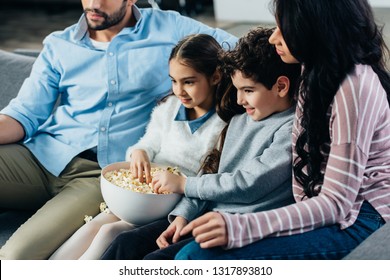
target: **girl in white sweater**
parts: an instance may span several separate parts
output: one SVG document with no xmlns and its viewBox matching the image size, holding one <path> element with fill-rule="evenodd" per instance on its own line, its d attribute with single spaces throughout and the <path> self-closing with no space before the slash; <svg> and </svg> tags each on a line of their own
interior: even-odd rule
<svg viewBox="0 0 390 280">
<path fill-rule="evenodd" d="M 226 124 L 215 112 L 216 94 L 217 90 L 224 91 L 227 83 L 222 79 L 222 75 L 218 68 L 218 53 L 222 48 L 213 37 L 205 34 L 199 34 L 186 37 L 173 48 L 169 60 L 169 74 L 172 80 L 173 95 L 167 96 L 154 110 L 145 134 L 134 146 L 129 147 L 126 153 L 126 160 L 130 161 L 130 168 L 133 174 L 141 180 L 151 181 L 150 168 L 151 160 L 155 163 L 179 167 L 180 171 L 190 176 L 195 176 L 199 170 L 203 157 L 214 148 L 219 134 Z M 52 255 L 50 259 L 99 259 L 107 247 L 119 233 L 133 229 L 136 226 L 121 220 L 109 211 L 104 211 L 87 223 L 75 233 Z"/>
</svg>

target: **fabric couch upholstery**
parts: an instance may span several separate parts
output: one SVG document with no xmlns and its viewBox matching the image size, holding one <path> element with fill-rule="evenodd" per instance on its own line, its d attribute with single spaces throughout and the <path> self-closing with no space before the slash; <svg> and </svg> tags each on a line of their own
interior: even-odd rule
<svg viewBox="0 0 390 280">
<path fill-rule="evenodd" d="M 15 97 L 24 80 L 29 74 L 31 71 L 31 67 L 36 58 L 22 55 L 20 55 L 0 50 L 0 102 L 0 109 L 4 108 L 9 102 L 13 97 Z"/>
<path fill-rule="evenodd" d="M 378 230 L 371 235 L 359 246 L 343 259 L 350 260 L 390 260 L 390 223 L 387 223 Z"/>
<path fill-rule="evenodd" d="M 0 50 L 0 109 L 4 108 L 8 104 L 10 100 L 16 96 L 25 78 L 30 74 L 32 65 L 36 61 L 34 57 L 15 54 L 10 52 Z M 5 209 L 0 209 L 0 247 L 4 244 L 11 234 L 25 221 L 32 215 L 33 211 L 20 211 Z"/>
</svg>

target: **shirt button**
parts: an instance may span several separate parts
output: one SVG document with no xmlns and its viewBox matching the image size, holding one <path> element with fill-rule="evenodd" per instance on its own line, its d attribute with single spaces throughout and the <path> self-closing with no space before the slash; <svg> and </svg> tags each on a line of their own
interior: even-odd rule
<svg viewBox="0 0 390 280">
<path fill-rule="evenodd" d="M 109 52 L 109 56 L 114 56 L 114 53 L 113 52 Z"/>
<path fill-rule="evenodd" d="M 117 84 L 116 83 L 116 81 L 114 80 L 112 80 L 109 82 L 113 85 Z"/>
<path fill-rule="evenodd" d="M 112 107 L 113 105 L 112 101 L 111 103 L 110 101 L 108 104 L 108 107 Z"/>
<path fill-rule="evenodd" d="M 104 127 L 102 127 L 99 129 L 103 132 L 107 131 L 106 130 L 106 128 Z"/>
</svg>

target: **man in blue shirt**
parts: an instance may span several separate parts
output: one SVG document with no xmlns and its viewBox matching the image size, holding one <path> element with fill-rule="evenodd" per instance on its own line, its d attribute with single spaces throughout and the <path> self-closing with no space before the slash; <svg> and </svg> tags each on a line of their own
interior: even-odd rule
<svg viewBox="0 0 390 280">
<path fill-rule="evenodd" d="M 81 0 L 84 12 L 78 23 L 69 27 L 63 31 L 50 34 L 44 41 L 44 47 L 34 65 L 30 76 L 24 83 L 17 97 L 0 112 L 0 150 L 0 160 L 7 163 L 0 166 L 0 178 L 0 208 L 39 209 L 37 213 L 16 231 L 0 251 L 0 259 L 45 259 L 83 224 L 84 215 L 97 215 L 102 200 L 99 184 L 100 169 L 111 162 L 124 161 L 126 147 L 137 142 L 143 134 L 153 108 L 158 100 L 169 92 L 171 83 L 168 73 L 168 58 L 173 46 L 184 36 L 195 33 L 205 33 L 213 35 L 221 44 L 233 47 L 237 38 L 219 29 L 214 29 L 175 12 L 152 9 L 139 9 L 134 5 L 137 0 Z"/>
</svg>

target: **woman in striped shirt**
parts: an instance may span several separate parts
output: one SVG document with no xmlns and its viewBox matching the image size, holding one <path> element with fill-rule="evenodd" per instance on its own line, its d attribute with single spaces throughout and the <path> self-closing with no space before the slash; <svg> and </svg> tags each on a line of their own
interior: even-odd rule
<svg viewBox="0 0 390 280">
<path fill-rule="evenodd" d="M 293 191 L 296 203 L 277 209 L 255 213 L 233 215 L 225 213 L 209 212 L 190 223 L 181 231 L 183 235 L 192 231 L 196 241 L 189 244 L 178 253 L 176 259 L 341 259 L 373 232 L 390 220 L 390 77 L 385 65 L 385 52 L 389 54 L 380 31 L 375 23 L 371 8 L 366 0 L 273 0 L 278 27 L 269 39 L 285 63 L 302 63 L 301 86 L 297 97 L 298 101 L 293 131 Z"/>
</svg>

